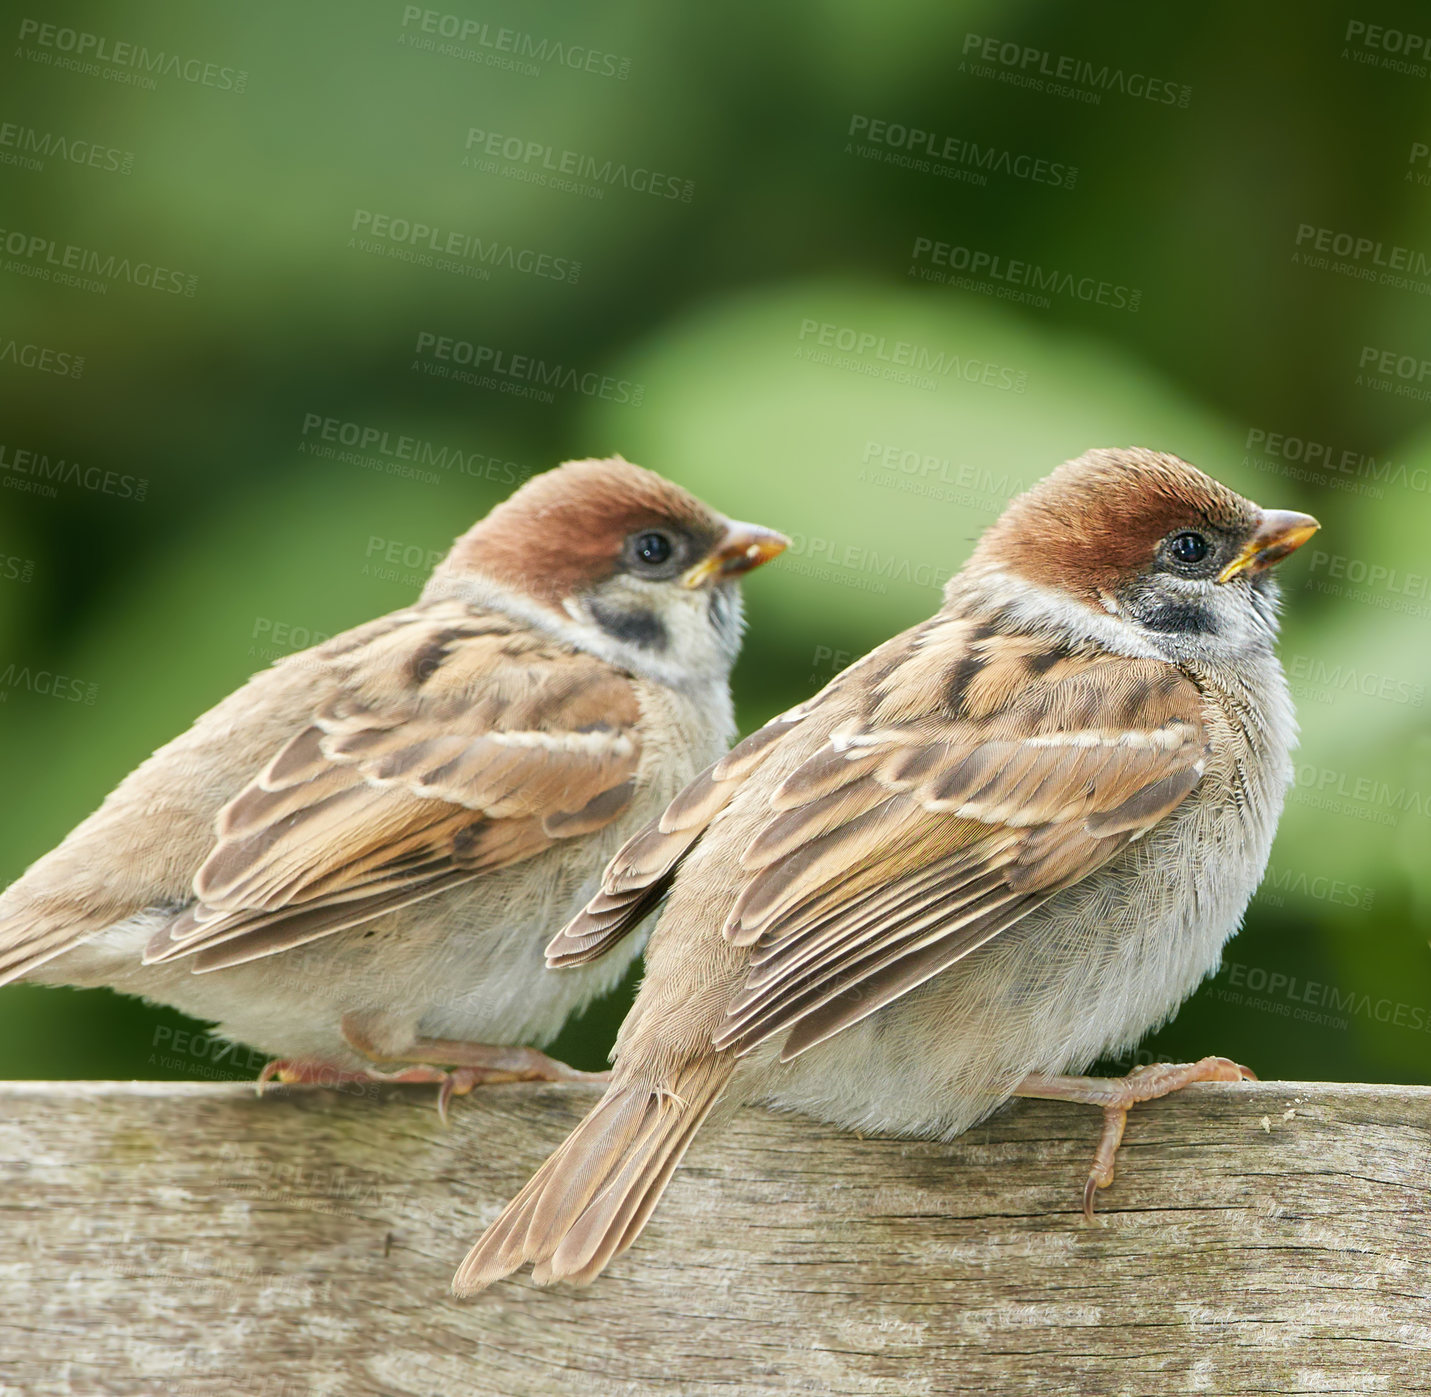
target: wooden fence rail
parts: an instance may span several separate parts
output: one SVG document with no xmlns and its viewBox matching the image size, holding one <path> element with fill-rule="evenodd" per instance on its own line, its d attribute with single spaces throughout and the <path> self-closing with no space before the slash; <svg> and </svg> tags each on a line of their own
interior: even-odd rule
<svg viewBox="0 0 1431 1397">
<path fill-rule="evenodd" d="M 496 1086 L 454 1103 L 450 1128 L 439 1123 L 430 1092 L 385 1087 L 357 1093 L 281 1087 L 262 1099 L 238 1084 L 42 1083 L 0 1084 L 0 1393 L 210 1397 L 684 1394 L 1206 1394 L 1431 1393 L 1431 1088 L 1285 1083 L 1203 1086 L 1134 1110 L 1114 1187 L 1100 1196 L 1098 1224 L 1083 1224 L 1079 1195 L 1099 1123 L 1096 1111 L 1023 1101 L 949 1145 L 856 1138 L 801 1119 L 748 1110 L 700 1139 L 640 1242 L 591 1288 L 539 1290 L 522 1278 L 460 1303 L 446 1287 L 467 1246 L 593 1101 L 590 1087 Z"/>
</svg>

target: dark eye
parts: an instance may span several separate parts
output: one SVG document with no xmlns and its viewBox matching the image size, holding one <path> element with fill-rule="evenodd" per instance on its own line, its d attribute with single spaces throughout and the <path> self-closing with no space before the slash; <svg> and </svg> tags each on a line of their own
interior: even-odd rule
<svg viewBox="0 0 1431 1397">
<path fill-rule="evenodd" d="M 1173 560 L 1182 565 L 1191 567 L 1203 562 L 1211 551 L 1211 546 L 1202 534 L 1190 531 L 1177 534 L 1168 543 L 1168 551 Z"/>
<path fill-rule="evenodd" d="M 656 531 L 647 531 L 635 537 L 632 547 L 635 558 L 640 562 L 650 567 L 658 567 L 669 561 L 674 550 L 671 539 L 663 533 Z"/>
</svg>

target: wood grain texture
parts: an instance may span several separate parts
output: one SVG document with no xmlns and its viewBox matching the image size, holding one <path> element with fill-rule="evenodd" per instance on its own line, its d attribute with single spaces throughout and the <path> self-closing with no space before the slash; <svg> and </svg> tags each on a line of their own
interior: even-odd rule
<svg viewBox="0 0 1431 1397">
<path fill-rule="evenodd" d="M 1431 1232 L 1427 1211 L 1431 1088 L 1272 1083 L 1198 1087 L 1134 1110 L 1115 1186 L 1099 1197 L 1100 1224 L 1082 1223 L 1079 1194 L 1099 1126 L 1094 1110 L 1023 1101 L 950 1144 L 857 1139 L 801 1119 L 748 1110 L 699 1140 L 641 1240 L 590 1290 L 540 1290 L 520 1278 L 467 1303 L 450 1298 L 447 1283 L 469 1244 L 593 1101 L 592 1087 L 490 1087 L 454 1104 L 452 1127 L 439 1124 L 430 1090 L 280 1088 L 261 1100 L 243 1085 L 40 1083 L 0 1085 L 3 1257 L 0 1261 L 0 1393 L 159 1397 L 502 1394 L 1110 1394 L 1431 1393 Z"/>
</svg>

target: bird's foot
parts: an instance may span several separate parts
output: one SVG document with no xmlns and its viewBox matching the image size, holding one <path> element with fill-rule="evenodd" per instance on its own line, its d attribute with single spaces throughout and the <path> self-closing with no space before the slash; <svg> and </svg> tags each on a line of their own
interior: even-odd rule
<svg viewBox="0 0 1431 1397">
<path fill-rule="evenodd" d="M 384 1052 L 369 1034 L 362 1015 L 344 1014 L 341 1032 L 352 1047 L 375 1061 L 412 1064 L 390 1073 L 371 1068 L 367 1075 L 369 1080 L 409 1083 L 429 1083 L 439 1085 L 438 1110 L 445 1123 L 451 1096 L 468 1094 L 476 1086 L 528 1081 L 603 1083 L 610 1080 L 610 1072 L 586 1072 L 567 1065 L 533 1047 L 480 1044 L 457 1039 L 417 1038 L 399 1053 Z"/>
<path fill-rule="evenodd" d="M 444 1124 L 448 1122 L 448 1106 L 453 1095 L 466 1095 L 478 1086 L 525 1081 L 573 1081 L 606 1082 L 611 1074 L 582 1072 L 530 1048 L 492 1048 L 494 1054 L 531 1054 L 542 1061 L 524 1066 L 493 1065 L 489 1066 L 455 1066 L 450 1069 L 438 1065 L 421 1063 L 392 1072 L 384 1072 L 374 1068 L 366 1075 L 369 1080 L 403 1084 L 428 1083 L 439 1086 L 437 1102 L 438 1112 Z M 467 1045 L 481 1048 L 487 1045 Z"/>
<path fill-rule="evenodd" d="M 589 1073 L 576 1070 L 531 1048 L 492 1048 L 491 1052 L 502 1057 L 487 1066 L 471 1065 L 448 1067 L 422 1062 L 387 1072 L 376 1067 L 352 1070 L 315 1060 L 275 1059 L 264 1066 L 255 1084 L 260 1095 L 269 1083 L 318 1085 L 338 1089 L 356 1084 L 436 1085 L 439 1089 L 437 1107 L 444 1124 L 448 1119 L 448 1106 L 453 1095 L 466 1095 L 476 1086 L 523 1081 L 571 1081 L 606 1082 L 610 1073 Z"/>
<path fill-rule="evenodd" d="M 1122 1078 L 1083 1077 L 1033 1074 L 1025 1078 L 1013 1092 L 1017 1096 L 1067 1101 L 1100 1107 L 1104 1113 L 1103 1129 L 1083 1195 L 1084 1218 L 1092 1222 L 1096 1192 L 1113 1183 L 1116 1155 L 1126 1127 L 1128 1111 L 1134 1104 L 1163 1097 L 1196 1082 L 1258 1080 L 1251 1070 L 1226 1058 L 1211 1056 L 1191 1064 L 1152 1064 L 1141 1066 Z"/>
</svg>

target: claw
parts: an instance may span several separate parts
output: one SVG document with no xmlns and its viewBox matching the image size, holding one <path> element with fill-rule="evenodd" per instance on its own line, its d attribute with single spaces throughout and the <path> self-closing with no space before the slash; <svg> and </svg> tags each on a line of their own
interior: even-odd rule
<svg viewBox="0 0 1431 1397">
<path fill-rule="evenodd" d="M 268 1061 L 261 1070 L 255 1084 L 257 1093 L 261 1096 L 268 1083 L 275 1080 L 281 1084 L 302 1084 L 306 1083 L 333 1086 L 347 1080 L 360 1080 L 363 1074 L 350 1073 L 321 1062 L 281 1058 Z"/>
<path fill-rule="evenodd" d="M 1095 1213 L 1094 1204 L 1097 1190 L 1099 1186 L 1098 1181 L 1091 1172 L 1083 1189 L 1083 1213 L 1087 1223 L 1093 1224 Z"/>
<path fill-rule="evenodd" d="M 1100 1107 L 1104 1113 L 1103 1128 L 1082 1198 L 1084 1218 L 1093 1222 L 1095 1194 L 1113 1183 L 1117 1152 L 1122 1141 L 1129 1109 L 1136 1104 L 1165 1096 L 1195 1082 L 1258 1080 L 1251 1070 L 1226 1058 L 1208 1057 L 1192 1064 L 1149 1064 L 1138 1067 L 1121 1078 L 1062 1077 L 1033 1073 L 1016 1088 L 1015 1095 L 1075 1102 Z"/>
</svg>

